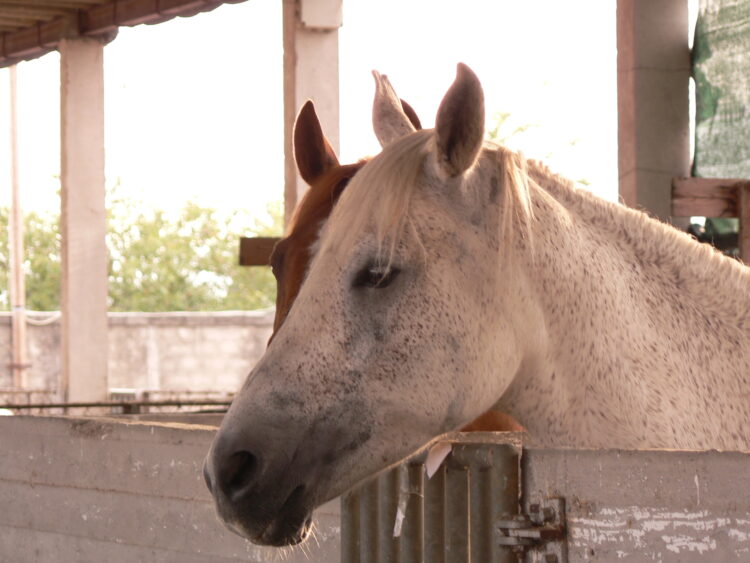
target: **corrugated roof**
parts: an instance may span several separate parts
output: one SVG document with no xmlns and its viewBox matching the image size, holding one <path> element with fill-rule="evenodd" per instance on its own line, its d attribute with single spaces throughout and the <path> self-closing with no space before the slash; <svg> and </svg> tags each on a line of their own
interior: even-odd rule
<svg viewBox="0 0 750 563">
<path fill-rule="evenodd" d="M 18 61 L 31 59 L 55 49 L 61 39 L 79 36 L 96 36 L 112 38 L 120 26 L 131 26 L 143 23 L 159 23 L 177 16 L 189 16 L 199 12 L 211 10 L 224 3 L 238 3 L 245 0 L 0 0 L 0 67 L 8 66 Z"/>
</svg>

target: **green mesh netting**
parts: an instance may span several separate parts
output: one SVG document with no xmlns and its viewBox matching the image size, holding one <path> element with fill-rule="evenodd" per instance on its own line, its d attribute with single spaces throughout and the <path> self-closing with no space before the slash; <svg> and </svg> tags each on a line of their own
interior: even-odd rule
<svg viewBox="0 0 750 563">
<path fill-rule="evenodd" d="M 750 178 L 750 0 L 700 0 L 693 52 L 693 73 L 696 85 L 696 139 L 693 176 L 720 178 Z"/>
</svg>

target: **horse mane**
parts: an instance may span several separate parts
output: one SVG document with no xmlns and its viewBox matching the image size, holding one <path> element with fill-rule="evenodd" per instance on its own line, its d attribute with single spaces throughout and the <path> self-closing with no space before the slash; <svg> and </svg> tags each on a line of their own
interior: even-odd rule
<svg viewBox="0 0 750 563">
<path fill-rule="evenodd" d="M 418 188 L 425 161 L 434 144 L 434 130 L 428 129 L 412 133 L 390 144 L 358 172 L 334 209 L 327 227 L 329 232 L 328 243 L 345 252 L 355 239 L 348 234 L 371 221 L 375 230 L 378 261 L 385 265 L 391 263 L 396 246 L 409 222 L 410 201 Z M 517 232 L 528 233 L 532 211 L 525 167 L 527 161 L 512 151 L 488 142 L 483 149 L 483 157 L 488 151 L 494 152 L 499 175 L 502 179 L 503 217 L 500 226 L 506 238 Z"/>
<path fill-rule="evenodd" d="M 580 217 L 601 231 L 608 232 L 623 245 L 629 246 L 639 261 L 669 273 L 675 284 L 688 290 L 692 288 L 705 294 L 708 289 L 704 286 L 708 281 L 715 288 L 722 286 L 727 288 L 727 292 L 713 292 L 718 296 L 732 294 L 747 294 L 750 289 L 750 270 L 739 261 L 725 255 L 707 243 L 700 243 L 688 234 L 639 210 L 599 198 L 588 190 L 579 187 L 569 179 L 554 173 L 540 161 L 528 160 L 528 170 L 533 183 L 569 210 L 577 210 Z M 725 300 L 715 305 L 718 309 L 731 311 L 750 321 L 750 311 L 737 311 L 737 302 Z M 694 284 L 703 284 L 699 288 Z"/>
</svg>

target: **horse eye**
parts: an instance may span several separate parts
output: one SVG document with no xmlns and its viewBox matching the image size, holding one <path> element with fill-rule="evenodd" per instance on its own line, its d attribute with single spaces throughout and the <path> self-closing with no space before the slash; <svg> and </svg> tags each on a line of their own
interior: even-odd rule
<svg viewBox="0 0 750 563">
<path fill-rule="evenodd" d="M 393 282 L 400 272 L 399 268 L 392 268 L 386 269 L 378 266 L 368 265 L 358 273 L 354 281 L 354 287 L 361 287 L 381 289 L 387 287 Z"/>
</svg>

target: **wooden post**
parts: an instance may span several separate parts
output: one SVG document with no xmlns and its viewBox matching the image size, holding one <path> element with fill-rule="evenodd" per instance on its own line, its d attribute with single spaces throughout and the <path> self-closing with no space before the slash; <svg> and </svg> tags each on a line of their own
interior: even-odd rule
<svg viewBox="0 0 750 563">
<path fill-rule="evenodd" d="M 750 265 L 750 181 L 746 181 L 737 184 L 739 228 L 739 246 L 740 258 L 745 265 Z"/>
<path fill-rule="evenodd" d="M 63 39 L 59 46 L 61 58 L 61 179 L 62 189 L 61 238 L 62 278 L 61 282 L 62 392 L 67 401 L 100 401 L 107 399 L 107 354 L 108 346 L 107 295 L 107 252 L 105 244 L 106 225 L 104 172 L 103 43 L 97 40 L 88 38 Z"/>
<path fill-rule="evenodd" d="M 12 383 L 15 388 L 22 388 L 26 386 L 24 371 L 27 367 L 26 338 L 25 278 L 23 266 L 24 258 L 24 228 L 19 186 L 19 170 L 17 136 L 17 67 L 13 64 L 10 68 L 10 133 L 12 202 L 9 220 L 10 266 L 10 295 L 12 315 L 12 359 L 11 363 Z"/>
<path fill-rule="evenodd" d="M 687 0 L 617 0 L 618 92 L 618 134 L 619 190 L 621 201 L 630 206 L 643 208 L 665 221 L 670 219 L 672 177 L 690 176 L 688 83 L 690 74 L 690 54 L 688 40 Z"/>
<path fill-rule="evenodd" d="M 313 100 L 325 134 L 335 151 L 339 152 L 339 98 L 338 29 L 342 24 L 342 0 L 283 0 L 284 88 L 285 217 L 285 222 L 289 221 L 297 203 L 307 189 L 303 180 L 298 176 L 293 154 L 293 124 L 298 111 L 307 99 Z"/>
</svg>

